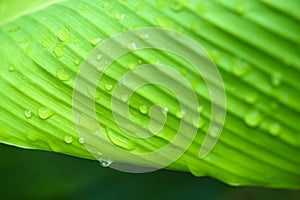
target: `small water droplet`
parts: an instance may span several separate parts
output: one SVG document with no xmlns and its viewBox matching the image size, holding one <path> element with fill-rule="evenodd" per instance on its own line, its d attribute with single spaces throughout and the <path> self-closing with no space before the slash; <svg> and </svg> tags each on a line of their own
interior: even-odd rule
<svg viewBox="0 0 300 200">
<path fill-rule="evenodd" d="M 186 111 L 184 110 L 180 111 L 179 110 L 176 114 L 176 116 L 179 120 L 180 119 L 186 114 Z"/>
<path fill-rule="evenodd" d="M 233 72 L 235 75 L 240 77 L 245 75 L 250 72 L 251 68 L 251 66 L 249 65 L 250 64 L 240 59 L 238 59 L 234 61 L 233 66 Z"/>
<path fill-rule="evenodd" d="M 214 127 L 210 130 L 209 135 L 214 138 L 215 138 L 219 136 L 220 132 L 220 128 L 218 127 Z"/>
<path fill-rule="evenodd" d="M 247 125 L 253 128 L 258 126 L 260 123 L 262 119 L 262 116 L 260 112 L 256 110 L 254 110 L 246 114 L 244 120 Z"/>
<path fill-rule="evenodd" d="M 14 72 L 16 69 L 15 65 L 13 64 L 9 64 L 8 69 L 10 72 Z"/>
<path fill-rule="evenodd" d="M 74 64 L 77 66 L 81 65 L 80 64 L 80 60 L 81 59 L 77 58 L 74 60 Z"/>
<path fill-rule="evenodd" d="M 80 137 L 79 139 L 79 143 L 82 144 L 86 143 L 85 142 L 85 138 L 84 137 Z"/>
<path fill-rule="evenodd" d="M 282 77 L 280 73 L 274 73 L 271 77 L 271 82 L 274 87 L 279 87 L 282 83 Z"/>
<path fill-rule="evenodd" d="M 107 83 L 106 85 L 105 83 L 105 90 L 110 91 L 112 90 L 113 86 L 113 85 Z"/>
<path fill-rule="evenodd" d="M 26 138 L 28 141 L 34 142 L 38 140 L 39 138 L 39 133 L 35 131 L 29 131 L 31 132 L 27 133 Z"/>
<path fill-rule="evenodd" d="M 100 165 L 105 168 L 110 166 L 112 164 L 112 160 L 111 162 L 110 160 L 101 158 L 99 161 Z"/>
<path fill-rule="evenodd" d="M 48 119 L 54 115 L 55 113 L 56 112 L 51 109 L 47 107 L 41 107 L 41 109 L 40 107 L 38 111 L 38 115 L 41 119 L 45 120 Z"/>
<path fill-rule="evenodd" d="M 58 58 L 62 58 L 64 55 L 65 48 L 64 47 L 62 44 L 56 44 L 56 45 L 53 50 L 54 55 Z"/>
<path fill-rule="evenodd" d="M 61 42 L 65 42 L 70 43 L 72 42 L 70 34 L 70 30 L 65 27 L 63 27 L 58 31 L 57 36 L 57 37 Z"/>
<path fill-rule="evenodd" d="M 65 143 L 70 144 L 73 142 L 73 137 L 72 136 L 68 136 L 68 135 L 64 137 L 64 139 Z"/>
<path fill-rule="evenodd" d="M 25 113 L 24 114 L 26 118 L 31 118 L 32 116 L 32 111 L 30 110 L 25 110 Z"/>
<path fill-rule="evenodd" d="M 127 46 L 129 50 L 136 50 L 137 48 L 137 46 L 135 42 L 132 42 L 127 45 Z"/>
<path fill-rule="evenodd" d="M 123 13 L 117 13 L 115 16 L 116 19 L 120 21 L 123 21 L 125 18 L 125 14 Z"/>
<path fill-rule="evenodd" d="M 280 134 L 281 130 L 281 125 L 277 123 L 272 123 L 268 128 L 269 133 L 272 135 L 276 136 Z"/>
<path fill-rule="evenodd" d="M 141 39 L 145 40 L 149 38 L 151 36 L 147 33 L 142 33 L 140 36 Z"/>
<path fill-rule="evenodd" d="M 171 1 L 170 7 L 173 11 L 178 12 L 183 10 L 185 6 L 183 0 L 174 0 L 176 1 Z"/>
<path fill-rule="evenodd" d="M 53 43 L 53 41 L 49 38 L 47 38 L 43 40 L 42 43 L 42 47 L 46 48 L 50 47 Z"/>
<path fill-rule="evenodd" d="M 194 127 L 199 128 L 203 128 L 205 124 L 205 121 L 201 118 L 197 119 L 196 117 L 195 120 L 194 118 L 192 122 Z"/>
<path fill-rule="evenodd" d="M 56 73 L 57 78 L 62 81 L 66 81 L 70 80 L 70 77 L 68 73 L 63 69 L 58 69 Z"/>
<path fill-rule="evenodd" d="M 129 98 L 128 95 L 124 94 L 122 95 L 121 96 L 121 101 L 126 102 L 127 102 Z"/>
<path fill-rule="evenodd" d="M 103 54 L 99 54 L 96 56 L 96 60 L 99 61 L 103 58 Z"/>
<path fill-rule="evenodd" d="M 250 104 L 254 104 L 258 99 L 258 94 L 255 92 L 248 92 L 250 93 L 246 93 L 244 97 L 245 101 Z"/>
<path fill-rule="evenodd" d="M 94 46 L 98 45 L 101 41 L 101 38 L 97 37 L 96 37 L 91 40 L 91 44 Z"/>
<path fill-rule="evenodd" d="M 139 109 L 142 114 L 147 114 L 149 110 L 148 107 L 149 106 L 144 105 L 141 105 Z"/>
</svg>

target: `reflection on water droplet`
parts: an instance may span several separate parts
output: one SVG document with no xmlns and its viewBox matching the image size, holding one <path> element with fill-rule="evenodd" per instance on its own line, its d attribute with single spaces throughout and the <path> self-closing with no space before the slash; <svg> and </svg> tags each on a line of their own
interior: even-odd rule
<svg viewBox="0 0 300 200">
<path fill-rule="evenodd" d="M 260 112 L 256 110 L 254 110 L 246 114 L 245 118 L 244 119 L 245 123 L 249 126 L 255 128 L 253 127 L 257 127 L 260 123 L 262 119 L 262 116 Z"/>
<path fill-rule="evenodd" d="M 143 114 L 147 114 L 149 110 L 148 108 L 149 107 L 145 105 L 141 105 L 140 108 L 140 112 Z"/>
<path fill-rule="evenodd" d="M 41 109 L 40 107 L 38 111 L 38 115 L 41 119 L 45 120 L 49 118 L 55 114 L 55 113 L 52 109 L 45 107 L 41 107 Z"/>
<path fill-rule="evenodd" d="M 98 45 L 101 41 L 101 38 L 96 37 L 91 40 L 91 44 L 94 46 Z"/>
<path fill-rule="evenodd" d="M 63 45 L 59 44 L 58 44 L 54 47 L 53 52 L 54 54 L 57 58 L 61 58 L 65 55 L 64 54 L 65 49 Z"/>
<path fill-rule="evenodd" d="M 110 91 L 112 90 L 113 86 L 112 85 L 107 83 L 106 85 L 105 83 L 105 90 Z"/>
<path fill-rule="evenodd" d="M 280 134 L 281 130 L 281 125 L 277 123 L 272 123 L 268 128 L 269 133 L 272 135 L 276 136 Z"/>
<path fill-rule="evenodd" d="M 109 167 L 112 163 L 112 161 L 105 159 L 101 158 L 99 161 L 100 165 L 105 168 L 105 167 Z"/>
<path fill-rule="evenodd" d="M 69 136 L 65 136 L 64 139 L 65 143 L 70 144 L 73 142 L 73 137 Z"/>
<path fill-rule="evenodd" d="M 30 110 L 25 110 L 25 113 L 24 114 L 26 118 L 31 118 L 32 116 L 32 111 Z"/>
<path fill-rule="evenodd" d="M 70 78 L 69 74 L 63 69 L 58 69 L 56 73 L 57 78 L 62 81 L 68 81 Z"/>
<path fill-rule="evenodd" d="M 282 81 L 282 77 L 280 73 L 274 73 L 271 77 L 271 82 L 274 87 L 279 87 L 281 85 Z"/>
<path fill-rule="evenodd" d="M 15 65 L 11 64 L 9 64 L 8 69 L 10 72 L 14 72 L 16 69 Z"/>
</svg>

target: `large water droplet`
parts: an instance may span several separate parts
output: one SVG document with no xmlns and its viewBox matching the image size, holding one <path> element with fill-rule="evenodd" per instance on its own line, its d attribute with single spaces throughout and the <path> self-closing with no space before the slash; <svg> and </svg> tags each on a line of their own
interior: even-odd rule
<svg viewBox="0 0 300 200">
<path fill-rule="evenodd" d="M 62 81 L 68 81 L 70 78 L 69 74 L 63 69 L 58 69 L 56 73 L 57 78 Z"/>
<path fill-rule="evenodd" d="M 26 118 L 31 118 L 32 116 L 32 111 L 30 110 L 25 110 L 25 113 L 24 114 Z"/>
<path fill-rule="evenodd" d="M 51 109 L 47 107 L 43 107 L 39 108 L 38 113 L 38 115 L 41 119 L 45 120 L 51 117 L 55 114 L 55 113 L 56 112 Z"/>
<path fill-rule="evenodd" d="M 99 162 L 101 166 L 107 168 L 105 167 L 109 167 L 112 163 L 112 161 L 107 159 L 101 158 L 99 161 Z"/>
<path fill-rule="evenodd" d="M 246 114 L 245 118 L 244 119 L 245 123 L 249 126 L 255 128 L 253 127 L 257 127 L 260 123 L 262 119 L 262 115 L 259 111 L 255 110 L 252 111 Z"/>
<path fill-rule="evenodd" d="M 108 137 L 111 142 L 117 146 L 129 151 L 134 150 L 136 148 L 135 143 L 131 141 L 120 135 L 119 135 L 109 128 L 107 126 L 106 132 Z"/>
<path fill-rule="evenodd" d="M 96 37 L 91 40 L 91 44 L 94 46 L 98 45 L 101 41 L 101 38 L 97 37 Z"/>
<path fill-rule="evenodd" d="M 53 51 L 54 55 L 58 58 L 62 58 L 64 55 L 65 48 L 64 47 L 62 44 L 58 44 L 54 47 Z"/>
<path fill-rule="evenodd" d="M 68 135 L 64 137 L 64 139 L 65 143 L 70 144 L 73 142 L 73 137 L 72 136 L 68 136 Z"/>
</svg>

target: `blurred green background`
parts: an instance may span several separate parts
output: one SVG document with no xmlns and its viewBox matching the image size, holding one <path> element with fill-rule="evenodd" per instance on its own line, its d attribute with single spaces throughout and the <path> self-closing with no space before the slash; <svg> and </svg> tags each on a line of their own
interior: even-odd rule
<svg viewBox="0 0 300 200">
<path fill-rule="evenodd" d="M 85 199 L 89 200 L 100 199 L 127 199 L 129 200 L 140 199 L 214 199 L 218 200 L 225 199 L 246 199 L 244 200 L 257 199 L 271 200 L 280 199 L 300 199 L 300 191 L 284 190 L 247 187 L 232 187 L 207 177 L 195 177 L 187 173 L 176 172 L 164 170 L 143 174 L 132 174 L 121 172 L 108 168 L 102 168 L 98 162 L 47 152 L 31 150 L 26 150 L 0 144 L 0 156 L 1 160 L 0 169 L 1 184 L 0 189 L 1 199 L 70 199 Z"/>
</svg>

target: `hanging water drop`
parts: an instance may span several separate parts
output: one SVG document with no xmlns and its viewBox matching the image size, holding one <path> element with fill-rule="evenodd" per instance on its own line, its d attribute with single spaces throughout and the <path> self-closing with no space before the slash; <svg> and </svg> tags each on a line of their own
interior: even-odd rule
<svg viewBox="0 0 300 200">
<path fill-rule="evenodd" d="M 68 81 L 70 78 L 69 74 L 63 69 L 58 69 L 56 73 L 57 78 L 62 81 Z"/>
<path fill-rule="evenodd" d="M 54 112 L 52 109 L 45 107 L 41 107 L 38 111 L 38 115 L 41 119 L 45 120 L 51 117 L 55 114 L 55 110 Z"/>
<path fill-rule="evenodd" d="M 112 163 L 112 161 L 105 159 L 101 158 L 99 161 L 100 165 L 105 168 L 110 166 Z"/>
</svg>

